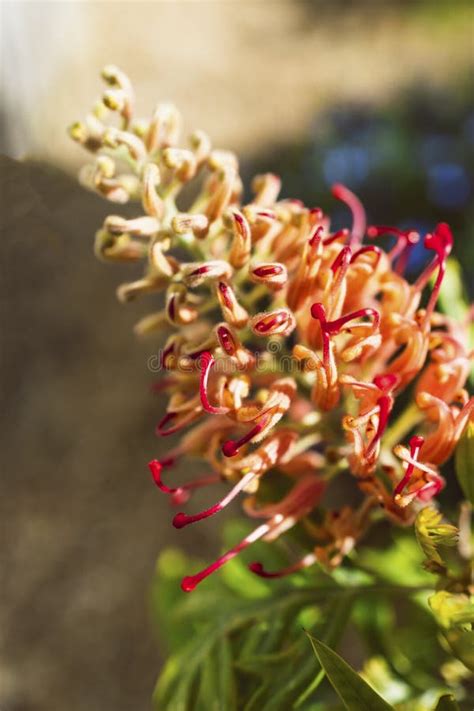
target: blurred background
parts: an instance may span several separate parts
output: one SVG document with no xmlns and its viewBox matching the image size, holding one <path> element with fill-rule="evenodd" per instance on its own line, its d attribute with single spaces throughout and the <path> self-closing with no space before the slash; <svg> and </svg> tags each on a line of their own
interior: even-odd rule
<svg viewBox="0 0 474 711">
<path fill-rule="evenodd" d="M 195 2 L 3 2 L 0 101 L 1 186 L 3 361 L 1 541 L 0 636 L 0 707 L 1 711 L 134 711 L 150 708 L 151 692 L 161 661 L 160 631 L 150 625 L 149 588 L 158 552 L 171 543 L 212 559 L 219 547 L 219 521 L 206 522 L 175 535 L 167 502 L 151 485 L 146 463 L 164 449 L 152 433 L 164 404 L 149 392 L 153 377 L 146 365 L 158 344 L 136 341 L 130 331 L 136 318 L 149 309 L 150 301 L 123 307 L 115 301 L 115 287 L 138 272 L 97 263 L 92 253 L 93 234 L 106 215 L 117 210 L 78 186 L 75 175 L 88 156 L 66 136 L 66 126 L 86 113 L 101 90 L 98 71 L 107 63 L 116 63 L 132 77 L 138 100 L 138 113 L 149 114 L 158 100 L 172 100 L 183 112 L 187 131 L 203 127 L 216 145 L 238 151 L 246 184 L 253 173 L 270 170 L 283 175 L 283 196 L 298 197 L 333 214 L 336 223 L 345 217 L 329 195 L 330 183 L 342 180 L 364 200 L 371 221 L 429 230 L 438 219 L 449 221 L 457 235 L 457 253 L 468 270 L 466 281 L 472 287 L 474 126 L 473 69 L 474 17 L 471 3 L 460 0 L 311 1 L 233 0 Z M 194 499 L 196 510 L 207 501 L 204 496 Z M 416 269 L 420 254 L 414 253 L 411 268 Z"/>
</svg>

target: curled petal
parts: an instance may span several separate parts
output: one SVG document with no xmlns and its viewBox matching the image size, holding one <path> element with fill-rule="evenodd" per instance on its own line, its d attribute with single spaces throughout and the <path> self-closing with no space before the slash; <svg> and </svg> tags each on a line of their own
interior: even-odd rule
<svg viewBox="0 0 474 711">
<path fill-rule="evenodd" d="M 194 214 L 180 213 L 172 219 L 172 227 L 176 234 L 181 235 L 191 232 L 200 240 L 206 236 L 209 223 L 207 217 L 202 214 Z"/>
<path fill-rule="evenodd" d="M 278 289 L 285 285 L 288 277 L 287 270 L 283 264 L 275 262 L 268 262 L 259 264 L 251 268 L 250 275 L 252 280 L 257 283 L 262 283 L 267 285 L 273 289 Z"/>
<path fill-rule="evenodd" d="M 224 318 L 233 326 L 237 328 L 241 328 L 246 325 L 248 318 L 248 312 L 239 303 L 232 287 L 224 281 L 219 281 L 216 287 L 216 293 Z"/>
<path fill-rule="evenodd" d="M 232 270 L 230 266 L 226 261 L 220 260 L 206 262 L 183 264 L 181 268 L 183 273 L 183 279 L 186 285 L 192 288 L 199 286 L 205 282 L 211 280 L 215 280 L 223 278 L 230 278 L 232 274 Z"/>
<path fill-rule="evenodd" d="M 209 375 L 211 368 L 215 361 L 211 353 L 209 352 L 204 352 L 201 356 L 201 366 L 200 389 L 200 396 L 202 405 L 205 411 L 211 414 L 221 415 L 226 413 L 230 410 L 225 407 L 218 407 L 212 406 L 209 402 L 207 392 Z"/>
<path fill-rule="evenodd" d="M 266 173 L 268 174 L 256 175 L 252 182 L 252 189 L 255 194 L 254 203 L 264 207 L 271 207 L 276 201 L 281 188 L 281 179 L 276 175 L 272 173 Z"/>
<path fill-rule="evenodd" d="M 287 309 L 280 309 L 275 311 L 264 313 L 259 313 L 250 319 L 250 327 L 255 334 L 259 336 L 282 335 L 287 336 L 295 329 L 296 323 L 293 314 Z"/>
</svg>

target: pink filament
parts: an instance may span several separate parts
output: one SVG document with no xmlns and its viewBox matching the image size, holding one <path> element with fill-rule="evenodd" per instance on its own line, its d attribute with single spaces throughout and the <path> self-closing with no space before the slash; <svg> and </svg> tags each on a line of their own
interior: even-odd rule
<svg viewBox="0 0 474 711">
<path fill-rule="evenodd" d="M 416 497 L 425 502 L 430 500 L 440 492 L 444 487 L 444 482 L 441 477 L 437 477 L 437 478 L 428 482 L 416 491 Z"/>
<path fill-rule="evenodd" d="M 233 440 L 228 440 L 223 444 L 222 449 L 224 456 L 231 457 L 237 455 L 240 448 L 251 440 L 263 430 L 267 425 L 269 420 L 269 416 L 263 416 L 260 422 L 257 423 L 250 431 L 237 441 Z"/>
<path fill-rule="evenodd" d="M 345 324 L 351 321 L 365 316 L 369 317 L 373 317 L 374 321 L 373 323 L 374 329 L 378 328 L 380 321 L 380 316 L 378 311 L 369 307 L 360 309 L 332 321 L 327 321 L 325 311 L 323 305 L 320 303 L 314 303 L 311 308 L 311 313 L 312 317 L 320 321 L 323 330 L 332 335 L 338 334 Z"/>
<path fill-rule="evenodd" d="M 381 249 L 373 245 L 368 245 L 362 247 L 355 252 L 352 256 L 350 261 L 351 265 L 361 254 L 372 252 L 376 254 L 376 259 L 375 264 L 378 265 L 381 257 Z"/>
<path fill-rule="evenodd" d="M 409 253 L 411 249 L 419 240 L 419 234 L 413 230 L 402 230 L 396 227 L 383 225 L 377 226 L 370 226 L 367 231 L 369 237 L 374 238 L 386 234 L 394 235 L 397 239 L 397 244 L 392 249 L 389 254 L 389 258 L 393 261 L 398 256 L 400 257 L 397 264 L 396 270 L 398 274 L 403 274 L 408 260 Z"/>
<path fill-rule="evenodd" d="M 256 475 L 252 472 L 244 476 L 223 499 L 211 507 L 194 515 L 187 515 L 182 512 L 176 514 L 173 520 L 173 526 L 179 529 L 184 527 L 189 524 L 205 519 L 217 513 L 225 508 L 253 479 Z"/>
<path fill-rule="evenodd" d="M 201 366 L 200 389 L 200 395 L 201 403 L 204 409 L 207 412 L 211 414 L 221 415 L 229 412 L 229 408 L 212 406 L 209 402 L 207 394 L 209 373 L 211 368 L 215 361 L 211 353 L 206 351 L 201 354 Z"/>
<path fill-rule="evenodd" d="M 394 491 L 394 497 L 401 494 L 404 489 L 408 484 L 413 474 L 416 465 L 416 460 L 420 450 L 424 442 L 424 438 L 416 435 L 411 438 L 409 443 L 410 447 L 410 456 L 415 462 L 410 462 L 404 476 L 397 485 Z"/>
<path fill-rule="evenodd" d="M 451 231 L 449 227 L 446 223 L 441 223 L 436 226 L 434 233 L 426 235 L 424 243 L 425 247 L 436 251 L 437 257 L 434 261 L 439 267 L 438 273 L 426 310 L 425 322 L 429 319 L 435 306 L 446 270 L 446 261 L 451 251 L 453 243 L 453 239 Z"/>
<path fill-rule="evenodd" d="M 378 399 L 377 403 L 379 407 L 379 418 L 377 430 L 366 451 L 366 457 L 370 457 L 381 438 L 387 426 L 392 406 L 392 399 L 389 395 L 384 395 Z"/>
<path fill-rule="evenodd" d="M 374 318 L 373 326 L 374 330 L 378 328 L 380 321 L 380 316 L 377 310 L 370 308 L 363 308 L 342 317 L 333 321 L 327 321 L 324 307 L 322 303 L 314 303 L 311 307 L 311 317 L 320 321 L 321 330 L 323 342 L 323 360 L 325 365 L 328 366 L 330 353 L 330 335 L 335 335 L 340 332 L 344 325 L 352 320 L 365 316 Z"/>
<path fill-rule="evenodd" d="M 168 466 L 172 463 L 172 459 L 159 461 L 154 459 L 148 465 L 152 475 L 154 482 L 159 489 L 164 493 L 171 495 L 173 503 L 177 505 L 184 503 L 188 500 L 190 491 L 199 488 L 215 483 L 219 482 L 220 478 L 219 474 L 213 474 L 182 485 L 178 487 L 169 487 L 164 484 L 161 478 L 162 468 Z"/>
<path fill-rule="evenodd" d="M 316 556 L 313 554 L 309 554 L 301 560 L 289 566 L 278 571 L 272 572 L 266 571 L 261 562 L 252 562 L 248 567 L 252 572 L 260 577 L 269 579 L 274 578 L 281 578 L 313 565 L 316 561 Z"/>
<path fill-rule="evenodd" d="M 331 235 L 323 240 L 323 245 L 326 246 L 341 238 L 342 237 L 347 238 L 350 232 L 348 229 L 344 228 L 335 232 L 333 235 Z"/>
<path fill-rule="evenodd" d="M 342 273 L 346 272 L 348 267 L 352 260 L 352 252 L 350 247 L 347 246 L 342 248 L 338 255 L 331 266 L 331 269 L 334 274 L 336 273 L 338 269 L 341 269 Z"/>
<path fill-rule="evenodd" d="M 349 246 L 358 246 L 361 242 L 364 236 L 366 225 L 366 220 L 365 211 L 362 204 L 355 194 L 351 192 L 348 188 L 341 184 L 336 184 L 332 186 L 332 193 L 335 198 L 345 203 L 352 212 L 353 220 L 351 235 L 349 242 Z"/>
<path fill-rule="evenodd" d="M 200 582 L 217 570 L 251 544 L 265 535 L 271 528 L 271 524 L 263 524 L 256 529 L 238 544 L 220 557 L 212 564 L 193 576 L 188 576 L 184 577 L 181 583 L 181 587 L 184 592 L 192 592 Z"/>
<path fill-rule="evenodd" d="M 176 425 L 175 427 L 171 426 L 167 430 L 163 431 L 165 426 L 170 422 L 177 417 L 177 413 L 166 413 L 164 417 L 161 419 L 156 428 L 156 433 L 160 436 L 167 436 L 173 434 L 181 429 L 182 425 Z"/>
</svg>

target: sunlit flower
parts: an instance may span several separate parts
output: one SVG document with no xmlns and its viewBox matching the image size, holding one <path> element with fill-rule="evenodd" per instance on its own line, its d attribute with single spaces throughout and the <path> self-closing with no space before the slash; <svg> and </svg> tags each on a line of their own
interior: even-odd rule
<svg viewBox="0 0 474 711">
<path fill-rule="evenodd" d="M 313 547 L 282 571 L 267 571 L 261 562 L 251 564 L 251 571 L 265 577 L 278 577 L 319 563 L 331 569 L 353 550 L 380 508 L 394 522 L 405 524 L 446 485 L 438 468 L 450 457 L 474 411 L 474 400 L 464 390 L 472 357 L 467 345 L 467 326 L 435 311 L 453 241 L 450 228 L 443 222 L 423 238 L 428 264 L 412 283 L 405 276 L 410 250 L 421 238 L 416 231 L 387 226 L 367 226 L 363 204 L 346 186 L 335 185 L 332 194 L 346 205 L 353 216 L 347 228 L 332 232 L 330 217 L 319 208 L 309 207 L 297 200 L 279 199 L 280 179 L 271 173 L 254 178 L 252 200 L 244 205 L 236 155 L 214 149 L 204 132 L 194 132 L 185 148 L 179 146 L 181 118 L 172 105 L 160 104 L 149 121 L 135 120 L 133 90 L 127 77 L 113 66 L 102 73 L 108 87 L 91 115 L 71 128 L 71 136 L 93 154 L 94 162 L 81 173 L 86 184 L 115 203 L 138 201 L 135 217 L 108 216 L 96 237 L 96 253 L 107 261 L 145 262 L 144 276 L 117 289 L 121 301 L 162 292 L 158 310 L 143 318 L 135 328 L 140 335 L 159 330 L 168 336 L 161 352 L 162 379 L 155 389 L 169 398 L 166 412 L 156 427 L 159 437 L 180 433 L 181 439 L 164 460 L 149 463 L 154 482 L 177 505 L 184 505 L 196 488 L 222 483 L 228 491 L 214 505 L 198 513 L 177 512 L 172 522 L 177 529 L 215 515 L 242 494 L 246 514 L 266 521 L 209 567 L 182 580 L 186 592 L 258 539 L 273 540 L 298 524 L 313 538 Z M 350 474 L 364 496 L 358 508 L 347 505 L 332 511 L 325 506 L 325 495 L 335 478 L 348 483 Z M 170 470 L 177 459 L 192 456 L 206 461 L 210 471 L 184 484 L 175 483 Z M 180 190 L 196 179 L 195 198 L 184 207 Z M 376 244 L 383 235 L 396 240 L 388 251 Z M 263 477 L 268 484 L 264 499 L 259 487 Z"/>
</svg>

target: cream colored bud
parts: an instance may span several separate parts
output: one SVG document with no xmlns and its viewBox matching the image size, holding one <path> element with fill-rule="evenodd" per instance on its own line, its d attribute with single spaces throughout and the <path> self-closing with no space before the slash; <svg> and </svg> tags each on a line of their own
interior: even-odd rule
<svg viewBox="0 0 474 711">
<path fill-rule="evenodd" d="M 174 105 L 169 103 L 161 103 L 156 108 L 151 121 L 146 141 L 147 148 L 150 153 L 154 153 L 157 149 L 175 145 L 179 138 L 181 123 L 181 115 Z"/>
<path fill-rule="evenodd" d="M 75 122 L 69 127 L 68 132 L 71 138 L 75 141 L 79 143 L 84 144 L 88 136 L 88 133 L 85 124 L 82 122 L 78 121 Z"/>
<path fill-rule="evenodd" d="M 195 155 L 190 151 L 184 149 L 168 148 L 163 151 L 163 163 L 169 168 L 175 171 L 177 178 L 184 182 L 193 178 L 196 173 L 197 165 Z"/>
<path fill-rule="evenodd" d="M 172 229 L 176 234 L 181 235 L 192 231 L 197 238 L 202 238 L 206 236 L 209 222 L 206 216 L 202 214 L 193 214 L 181 213 L 172 218 Z"/>
<path fill-rule="evenodd" d="M 251 248 L 251 231 L 248 222 L 243 213 L 235 209 L 230 209 L 224 217 L 224 222 L 228 228 L 232 230 L 233 238 L 232 245 L 229 256 L 229 260 L 234 268 L 239 269 L 243 267 L 249 260 Z"/>
<path fill-rule="evenodd" d="M 112 215 L 107 217 L 104 223 L 104 228 L 113 233 L 121 233 L 125 232 L 136 236 L 148 238 L 156 234 L 159 229 L 159 222 L 153 217 L 148 217 L 146 216 L 129 220 L 125 219 L 120 216 Z"/>
<path fill-rule="evenodd" d="M 115 174 L 115 163 L 113 159 L 108 156 L 102 155 L 97 157 L 96 162 L 96 168 L 97 174 L 103 177 L 108 178 L 112 178 Z"/>
<path fill-rule="evenodd" d="M 296 326 L 296 322 L 292 313 L 287 309 L 281 309 L 265 313 L 260 313 L 251 318 L 249 326 L 256 335 L 261 336 L 282 335 L 287 336 L 293 331 Z"/>
<path fill-rule="evenodd" d="M 134 327 L 135 334 L 139 336 L 144 336 L 154 332 L 162 330 L 166 326 L 167 320 L 165 311 L 161 311 L 146 316 L 139 321 Z"/>
<path fill-rule="evenodd" d="M 190 137 L 190 144 L 198 166 L 208 159 L 211 151 L 211 143 L 210 139 L 206 133 L 200 130 L 196 130 Z"/>
<path fill-rule="evenodd" d="M 224 170 L 230 168 L 237 172 L 238 168 L 238 160 L 236 155 L 232 151 L 218 150 L 214 150 L 209 154 L 208 167 L 212 170 Z"/>
<path fill-rule="evenodd" d="M 121 112 L 125 108 L 126 98 L 125 93 L 120 89 L 106 89 L 103 94 L 103 101 L 106 107 L 113 111 Z"/>
<path fill-rule="evenodd" d="M 141 294 L 156 292 L 164 288 L 168 282 L 166 279 L 160 279 L 148 277 L 141 278 L 143 279 L 120 285 L 117 290 L 117 297 L 120 302 L 125 303 L 131 301 Z"/>
<path fill-rule="evenodd" d="M 163 245 L 159 242 L 155 242 L 150 249 L 150 261 L 153 268 L 157 273 L 162 275 L 168 279 L 172 277 L 177 270 L 174 263 L 163 254 Z"/>
<path fill-rule="evenodd" d="M 186 285 L 192 288 L 199 286 L 205 282 L 210 280 L 214 280 L 224 278 L 230 278 L 232 274 L 232 268 L 226 261 L 220 260 L 206 262 L 182 264 L 181 268 L 183 275 L 183 279 Z"/>
<path fill-rule="evenodd" d="M 232 194 L 234 183 L 237 176 L 236 172 L 233 168 L 229 167 L 221 171 L 218 177 L 218 184 L 207 205 L 205 212 L 210 222 L 212 222 L 220 216 L 229 204 Z"/>
<path fill-rule="evenodd" d="M 254 203 L 264 207 L 272 206 L 276 201 L 281 188 L 281 179 L 273 173 L 269 173 L 255 176 L 252 182 L 252 189 L 255 194 Z"/>
<path fill-rule="evenodd" d="M 144 168 L 143 173 L 142 201 L 145 211 L 149 214 L 159 219 L 163 217 L 164 207 L 163 202 L 156 189 L 160 182 L 160 173 L 157 165 L 153 163 L 147 163 Z"/>
<path fill-rule="evenodd" d="M 111 148 L 117 148 L 120 146 L 124 146 L 128 151 L 132 158 L 137 161 L 144 161 L 146 158 L 146 151 L 142 140 L 137 136 L 127 131 L 122 131 L 112 127 L 106 129 L 103 137 L 103 141 L 105 145 Z"/>
</svg>

